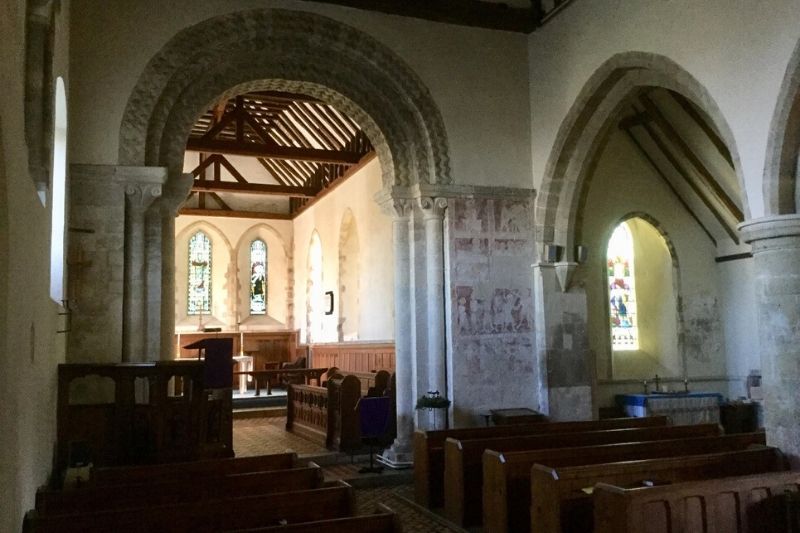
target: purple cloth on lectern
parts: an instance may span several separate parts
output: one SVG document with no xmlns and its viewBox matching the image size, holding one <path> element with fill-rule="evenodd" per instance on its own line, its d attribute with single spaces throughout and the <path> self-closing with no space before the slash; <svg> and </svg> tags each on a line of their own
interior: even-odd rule
<svg viewBox="0 0 800 533">
<path fill-rule="evenodd" d="M 232 359 L 233 345 L 233 339 L 229 337 L 225 338 L 216 338 L 202 339 L 183 348 L 199 349 L 204 350 L 205 354 L 204 375 L 204 388 L 208 389 L 225 388 L 232 388 L 232 373 L 233 363 Z"/>
<path fill-rule="evenodd" d="M 359 400 L 358 405 L 360 428 L 362 437 L 380 437 L 386 433 L 388 426 L 390 413 L 391 409 L 390 398 L 386 397 L 364 397 Z"/>
</svg>

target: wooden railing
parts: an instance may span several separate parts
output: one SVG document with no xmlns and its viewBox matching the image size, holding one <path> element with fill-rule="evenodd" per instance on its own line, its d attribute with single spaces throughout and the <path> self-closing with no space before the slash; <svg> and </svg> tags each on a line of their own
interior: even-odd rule
<svg viewBox="0 0 800 533">
<path fill-rule="evenodd" d="M 286 428 L 322 444 L 329 449 L 343 451 L 357 450 L 361 445 L 361 439 L 356 406 L 362 395 L 363 382 L 354 375 L 338 375 L 328 379 L 326 387 L 307 385 L 288 385 L 287 419 Z"/>
<path fill-rule="evenodd" d="M 343 342 L 339 343 L 314 344 L 310 346 L 312 366 L 317 367 L 338 368 L 344 373 L 370 373 L 383 370 L 393 373 L 395 369 L 395 347 L 393 342 Z"/>
<path fill-rule="evenodd" d="M 328 370 L 328 368 L 288 368 L 286 369 L 260 370 L 248 371 L 237 371 L 233 372 L 234 377 L 245 375 L 252 376 L 255 383 L 255 396 L 260 396 L 260 389 L 262 384 L 266 384 L 267 388 L 267 396 L 272 394 L 273 381 L 281 381 L 281 379 L 287 379 L 289 380 L 293 378 L 304 381 L 306 385 L 310 385 L 310 381 L 316 381 L 317 386 L 322 385 L 322 377 Z"/>
<path fill-rule="evenodd" d="M 233 456 L 232 439 L 231 395 L 230 388 L 209 391 L 204 388 L 204 363 L 199 361 L 167 361 L 163 362 L 126 364 L 59 364 L 57 416 L 57 447 L 56 466 L 59 471 L 67 466 L 70 447 L 79 444 L 87 449 L 94 466 L 108 466 L 153 463 Z"/>
</svg>

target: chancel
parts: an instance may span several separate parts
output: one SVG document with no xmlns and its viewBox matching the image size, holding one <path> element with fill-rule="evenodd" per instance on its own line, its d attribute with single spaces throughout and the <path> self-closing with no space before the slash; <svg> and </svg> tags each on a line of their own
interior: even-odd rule
<svg viewBox="0 0 800 533">
<path fill-rule="evenodd" d="M 795 0 L 764 0 L 756 10 L 735 1 L 447 0 L 425 3 L 346 0 L 7 0 L 0 8 L 0 336 L 5 344 L 0 357 L 0 531 L 215 531 L 283 527 L 329 531 L 483 527 L 487 531 L 765 531 L 799 525 L 800 462 L 800 216 L 800 11 Z M 391 413 L 380 435 L 362 434 L 359 407 L 375 403 Z M 368 442 L 383 472 L 357 472 L 372 456 Z"/>
</svg>

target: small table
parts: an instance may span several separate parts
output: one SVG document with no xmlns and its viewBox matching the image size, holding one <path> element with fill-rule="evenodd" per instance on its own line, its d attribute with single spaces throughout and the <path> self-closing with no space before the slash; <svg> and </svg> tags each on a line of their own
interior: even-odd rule
<svg viewBox="0 0 800 533">
<path fill-rule="evenodd" d="M 241 355 L 232 358 L 237 364 L 237 368 L 238 372 L 247 372 L 253 370 L 253 356 Z M 247 383 L 250 378 L 247 374 L 243 374 L 239 373 L 239 394 L 246 394 L 247 390 Z"/>
<path fill-rule="evenodd" d="M 542 422 L 546 420 L 545 415 L 529 408 L 511 408 L 507 409 L 494 409 L 490 410 L 492 421 L 496 425 L 524 424 Z"/>
<path fill-rule="evenodd" d="M 721 394 L 710 392 L 688 392 L 690 393 L 658 394 L 624 394 L 616 396 L 617 403 L 621 406 L 626 415 L 634 417 L 641 417 L 663 415 L 668 416 L 674 425 L 683 425 L 709 423 L 720 424 L 720 405 L 723 398 Z"/>
</svg>

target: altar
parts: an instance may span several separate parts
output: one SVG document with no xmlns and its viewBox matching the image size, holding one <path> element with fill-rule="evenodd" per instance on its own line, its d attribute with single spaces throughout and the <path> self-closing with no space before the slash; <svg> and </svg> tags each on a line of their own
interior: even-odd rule
<svg viewBox="0 0 800 533">
<path fill-rule="evenodd" d="M 720 393 L 706 392 L 689 392 L 685 393 L 626 394 L 617 395 L 616 400 L 627 416 L 639 417 L 663 415 L 669 417 L 673 425 L 681 425 L 711 423 L 720 423 L 720 406 L 724 398 Z"/>
</svg>

